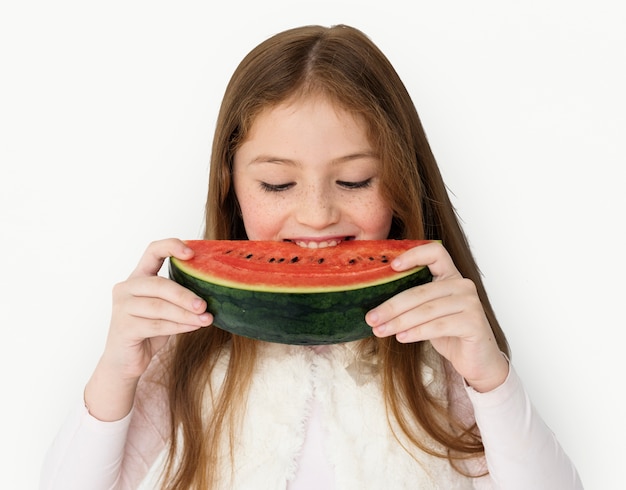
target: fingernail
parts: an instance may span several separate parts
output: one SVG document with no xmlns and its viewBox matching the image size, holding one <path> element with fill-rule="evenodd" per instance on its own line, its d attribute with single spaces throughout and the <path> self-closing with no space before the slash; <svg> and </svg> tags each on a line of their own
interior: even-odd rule
<svg viewBox="0 0 626 490">
<path fill-rule="evenodd" d="M 196 310 L 204 306 L 204 302 L 205 301 L 200 298 L 195 298 L 192 304 L 194 309 L 196 309 Z"/>
<path fill-rule="evenodd" d="M 210 322 L 212 318 L 210 314 L 208 313 L 204 313 L 200 315 L 199 314 L 199 318 L 203 323 L 207 322 Z"/>
<path fill-rule="evenodd" d="M 377 312 L 373 311 L 367 314 L 367 321 L 370 326 L 375 326 L 377 323 L 379 319 L 379 316 Z"/>
</svg>

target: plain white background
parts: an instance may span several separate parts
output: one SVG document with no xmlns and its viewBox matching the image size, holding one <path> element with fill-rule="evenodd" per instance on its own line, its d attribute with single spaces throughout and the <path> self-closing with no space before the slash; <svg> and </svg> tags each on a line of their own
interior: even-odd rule
<svg viewBox="0 0 626 490">
<path fill-rule="evenodd" d="M 623 489 L 626 429 L 623 406 L 624 255 L 624 133 L 626 129 L 625 18 L 618 1 L 541 1 L 314 1 L 224 2 L 218 9 L 209 2 L 122 1 L 92 2 L 61 0 L 54 2 L 4 2 L 0 8 L 0 254 L 3 263 L 0 278 L 1 473 L 1 488 L 36 489 L 43 454 L 69 409 L 81 401 L 82 389 L 102 349 L 108 327 L 111 286 L 129 274 L 149 241 L 165 237 L 196 238 L 201 234 L 211 138 L 219 102 L 230 74 L 247 51 L 273 33 L 295 25 L 349 23 L 366 31 L 391 59 L 411 92 L 482 270 L 491 297 L 512 346 L 513 360 L 540 412 L 577 465 L 587 490 Z"/>
</svg>

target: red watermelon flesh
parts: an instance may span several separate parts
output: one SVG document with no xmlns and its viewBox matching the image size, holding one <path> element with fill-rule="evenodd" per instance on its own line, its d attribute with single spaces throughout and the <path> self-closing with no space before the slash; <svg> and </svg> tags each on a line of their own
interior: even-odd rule
<svg viewBox="0 0 626 490">
<path fill-rule="evenodd" d="M 414 270 L 395 272 L 390 265 L 393 259 L 405 251 L 428 242 L 427 240 L 354 240 L 342 242 L 336 246 L 313 249 L 301 247 L 292 242 L 213 240 L 188 240 L 187 244 L 194 250 L 195 256 L 187 261 L 177 261 L 177 266 L 194 277 L 214 283 L 236 288 L 277 292 L 281 291 L 290 292 L 337 291 L 354 289 L 388 282 L 410 274 Z"/>
</svg>

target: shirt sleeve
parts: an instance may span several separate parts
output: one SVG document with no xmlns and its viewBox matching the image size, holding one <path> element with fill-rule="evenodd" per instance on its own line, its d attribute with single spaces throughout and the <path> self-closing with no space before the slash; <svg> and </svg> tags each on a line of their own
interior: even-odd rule
<svg viewBox="0 0 626 490">
<path fill-rule="evenodd" d="M 466 390 L 472 404 L 477 425 L 480 431 L 485 449 L 485 455 L 491 479 L 496 489 L 517 490 L 582 490 L 583 486 L 575 467 L 558 442 L 554 434 L 539 416 L 512 365 L 508 376 L 503 384 L 494 390 L 486 393 L 480 393 L 466 385 Z"/>
<path fill-rule="evenodd" d="M 126 439 L 130 424 L 132 412 L 123 419 L 113 422 L 102 422 L 91 416 L 81 401 L 68 417 L 58 433 L 48 451 L 42 468 L 40 480 L 40 490 L 108 490 L 115 488 L 119 477 Z"/>
<path fill-rule="evenodd" d="M 145 376 L 140 380 L 131 412 L 121 420 L 112 422 L 103 422 L 91 416 L 82 401 L 70 414 L 58 432 L 45 457 L 40 476 L 40 490 L 136 490 L 166 446 L 170 433 L 169 406 L 164 385 L 154 373 L 161 367 L 159 360 L 154 360 Z"/>
</svg>

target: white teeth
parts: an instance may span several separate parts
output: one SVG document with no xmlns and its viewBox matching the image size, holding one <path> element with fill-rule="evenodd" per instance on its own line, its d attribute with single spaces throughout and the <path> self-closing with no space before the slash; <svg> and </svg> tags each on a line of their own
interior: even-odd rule
<svg viewBox="0 0 626 490">
<path fill-rule="evenodd" d="M 306 248 L 312 249 L 323 248 L 332 246 L 336 246 L 341 240 L 330 240 L 328 241 L 323 241 L 319 242 L 311 241 L 296 241 L 295 243 L 300 246 Z"/>
</svg>

